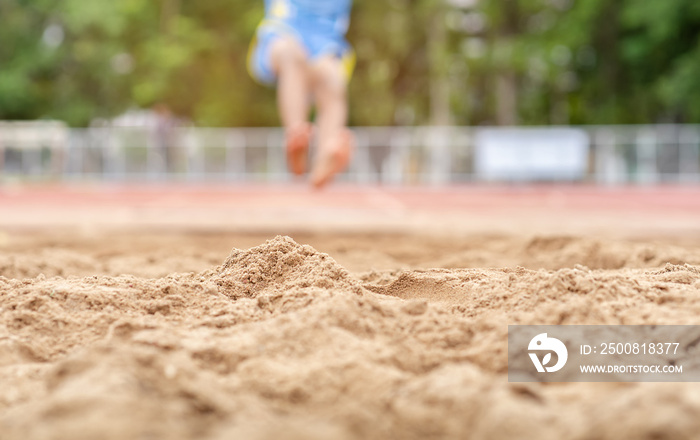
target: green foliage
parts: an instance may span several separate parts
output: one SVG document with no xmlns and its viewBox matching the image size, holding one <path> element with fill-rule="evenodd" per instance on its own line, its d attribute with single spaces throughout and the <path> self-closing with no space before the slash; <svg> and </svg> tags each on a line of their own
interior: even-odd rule
<svg viewBox="0 0 700 440">
<path fill-rule="evenodd" d="M 698 31 L 700 27 L 700 3 L 694 0 L 667 0 L 660 2 L 641 0 L 623 0 L 612 2 L 601 0 L 521 0 L 506 2 L 498 0 L 483 0 L 479 7 L 489 19 L 490 28 L 486 35 L 492 54 L 498 55 L 500 46 L 510 44 L 512 49 L 504 58 L 491 59 L 490 70 L 493 75 L 508 69 L 517 75 L 520 88 L 518 112 L 523 123 L 537 124 L 561 122 L 562 116 L 565 122 L 581 124 L 609 123 L 699 122 L 696 102 L 700 99 L 700 41 Z M 502 27 L 509 6 L 517 17 L 507 30 Z"/>
<path fill-rule="evenodd" d="M 357 64 L 350 88 L 351 124 L 361 125 L 421 124 L 430 122 L 437 105 L 446 105 L 455 124 L 497 124 L 506 104 L 515 101 L 514 115 L 523 124 L 700 122 L 700 3 L 696 0 L 481 0 L 461 9 L 439 0 L 356 0 L 348 37 L 357 52 Z M 132 107 L 148 107 L 160 102 L 168 104 L 176 113 L 204 126 L 278 125 L 274 90 L 254 84 L 245 67 L 249 42 L 263 14 L 262 0 L 118 0 L 1 0 L 0 9 L 0 119 L 58 118 L 76 126 L 88 125 L 94 117 L 112 117 Z M 446 84 L 449 99 L 440 101 L 436 84 Z M 505 80 L 513 87 L 498 92 Z M 516 94 L 511 102 L 506 93 Z"/>
</svg>

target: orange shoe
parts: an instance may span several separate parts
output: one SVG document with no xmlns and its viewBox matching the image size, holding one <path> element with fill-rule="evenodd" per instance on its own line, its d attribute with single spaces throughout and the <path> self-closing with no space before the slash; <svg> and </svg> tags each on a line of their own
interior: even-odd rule
<svg viewBox="0 0 700 440">
<path fill-rule="evenodd" d="M 288 166 L 291 171 L 296 175 L 303 175 L 306 171 L 309 145 L 312 132 L 312 128 L 311 124 L 307 122 L 298 125 L 287 130 L 286 135 L 286 151 Z"/>
<path fill-rule="evenodd" d="M 316 164 L 315 164 L 311 178 L 312 185 L 316 188 L 321 188 L 330 182 L 336 174 L 340 173 L 348 166 L 354 147 L 354 137 L 349 129 L 345 129 L 338 135 L 338 142 L 332 150 L 328 151 L 320 151 Z"/>
</svg>

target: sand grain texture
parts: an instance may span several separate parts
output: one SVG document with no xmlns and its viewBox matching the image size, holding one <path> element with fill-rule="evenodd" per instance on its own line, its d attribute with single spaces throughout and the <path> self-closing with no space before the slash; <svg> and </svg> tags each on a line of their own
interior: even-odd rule
<svg viewBox="0 0 700 440">
<path fill-rule="evenodd" d="M 524 439 L 693 439 L 700 431 L 700 385 L 696 384 L 511 384 L 507 382 L 507 324 L 697 324 L 700 313 L 700 248 L 691 242 L 607 241 L 575 237 L 466 237 L 456 240 L 421 237 L 329 236 L 263 237 L 200 235 L 124 235 L 109 240 L 100 235 L 69 240 L 59 235 L 16 237 L 0 251 L 0 439 L 132 439 L 139 438 L 356 439 L 417 438 Z M 232 241 L 245 244 L 225 255 Z"/>
</svg>

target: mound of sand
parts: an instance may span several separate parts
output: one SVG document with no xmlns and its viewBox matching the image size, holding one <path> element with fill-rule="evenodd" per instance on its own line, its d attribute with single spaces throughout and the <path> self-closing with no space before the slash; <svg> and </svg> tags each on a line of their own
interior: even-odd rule
<svg viewBox="0 0 700 440">
<path fill-rule="evenodd" d="M 508 384 L 507 369 L 507 324 L 696 324 L 700 309 L 700 268 L 694 264 L 698 255 L 631 245 L 618 252 L 588 243 L 585 253 L 590 259 L 575 257 L 575 239 L 522 239 L 523 246 L 510 255 L 530 252 L 542 261 L 560 259 L 571 266 L 536 270 L 519 267 L 480 269 L 418 269 L 405 257 L 401 265 L 390 270 L 348 271 L 331 256 L 282 236 L 246 250 L 234 249 L 220 266 L 192 273 L 174 273 L 163 277 L 95 275 L 86 277 L 36 275 L 22 279 L 6 268 L 0 277 L 0 439 L 292 438 L 292 439 L 474 438 L 474 439 L 581 439 L 695 438 L 700 429 L 700 387 L 697 384 Z M 438 257 L 457 261 L 468 251 Z M 663 263 L 658 255 L 673 254 Z M 652 261 L 660 266 L 645 268 Z"/>
<path fill-rule="evenodd" d="M 353 273 L 402 269 L 523 267 L 529 269 L 555 269 L 571 268 L 578 264 L 594 269 L 651 268 L 662 267 L 665 263 L 700 265 L 700 238 L 685 234 L 680 238 L 663 238 L 653 243 L 647 238 L 621 240 L 570 236 L 537 236 L 459 235 L 447 237 L 410 234 L 387 234 L 365 233 L 344 234 L 328 233 L 295 233 L 294 238 L 332 256 L 343 267 Z M 271 237 L 261 234 L 211 233 L 137 232 L 110 232 L 106 234 L 70 231 L 54 233 L 32 232 L 28 234 L 13 234 L 0 243 L 0 275 L 9 278 L 34 278 L 40 275 L 61 277 L 102 275 L 117 276 L 125 274 L 141 278 L 163 278 L 172 273 L 203 272 L 219 264 L 231 247 L 248 248 L 256 246 Z"/>
</svg>

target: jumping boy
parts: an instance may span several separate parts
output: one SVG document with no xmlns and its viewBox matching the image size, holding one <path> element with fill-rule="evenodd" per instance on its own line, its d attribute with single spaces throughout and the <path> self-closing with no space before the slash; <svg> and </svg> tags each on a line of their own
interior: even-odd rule
<svg viewBox="0 0 700 440">
<path fill-rule="evenodd" d="M 309 122 L 311 105 L 315 104 L 317 115 L 317 141 L 319 149 L 314 161 L 311 174 L 311 183 L 316 187 L 322 187 L 332 179 L 334 175 L 346 168 L 349 162 L 353 141 L 351 133 L 346 127 L 347 115 L 347 86 L 354 63 L 354 53 L 345 39 L 352 4 L 352 0 L 265 0 L 265 17 L 259 26 L 252 42 L 248 59 L 248 68 L 254 79 L 263 84 L 277 86 L 277 103 L 285 133 L 286 153 L 289 167 L 294 174 L 300 175 L 305 173 L 312 126 Z"/>
</svg>

